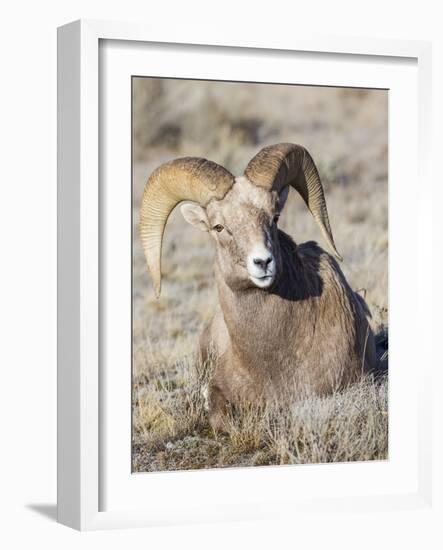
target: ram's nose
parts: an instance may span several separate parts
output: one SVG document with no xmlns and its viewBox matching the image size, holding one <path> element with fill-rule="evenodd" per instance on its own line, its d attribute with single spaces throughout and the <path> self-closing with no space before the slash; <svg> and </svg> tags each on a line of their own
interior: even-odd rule
<svg viewBox="0 0 443 550">
<path fill-rule="evenodd" d="M 257 257 L 253 258 L 253 263 L 264 271 L 266 271 L 269 265 L 273 260 L 272 256 L 269 254 L 265 257 Z"/>
</svg>

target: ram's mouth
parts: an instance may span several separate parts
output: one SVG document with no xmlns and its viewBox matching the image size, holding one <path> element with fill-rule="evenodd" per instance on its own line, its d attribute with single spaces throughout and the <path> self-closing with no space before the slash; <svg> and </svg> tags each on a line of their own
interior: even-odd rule
<svg viewBox="0 0 443 550">
<path fill-rule="evenodd" d="M 257 277 L 250 275 L 250 279 L 257 287 L 262 288 L 266 288 L 270 287 L 273 283 L 275 278 L 275 274 L 268 274 L 270 275 L 265 275 L 261 277 Z"/>
</svg>

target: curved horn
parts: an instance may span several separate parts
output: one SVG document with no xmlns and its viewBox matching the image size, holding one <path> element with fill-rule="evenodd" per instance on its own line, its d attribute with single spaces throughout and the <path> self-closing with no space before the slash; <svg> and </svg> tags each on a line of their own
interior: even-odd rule
<svg viewBox="0 0 443 550">
<path fill-rule="evenodd" d="M 244 175 L 255 185 L 279 191 L 286 185 L 290 185 L 299 192 L 320 228 L 324 237 L 333 251 L 335 257 L 341 262 L 342 258 L 335 246 L 329 220 L 323 188 L 317 169 L 312 158 L 307 150 L 299 145 L 288 143 L 281 143 L 264 148 L 249 161 Z"/>
<path fill-rule="evenodd" d="M 147 263 L 154 285 L 155 292 L 158 298 L 161 290 L 161 255 L 163 234 L 167 220 L 171 212 L 178 203 L 185 200 L 194 201 L 203 206 L 207 205 L 211 199 L 222 199 L 233 184 L 234 178 L 227 170 L 215 163 L 202 158 L 194 157 L 186 157 L 165 163 L 153 172 L 146 183 L 141 204 L 140 217 L 140 236 Z"/>
</svg>

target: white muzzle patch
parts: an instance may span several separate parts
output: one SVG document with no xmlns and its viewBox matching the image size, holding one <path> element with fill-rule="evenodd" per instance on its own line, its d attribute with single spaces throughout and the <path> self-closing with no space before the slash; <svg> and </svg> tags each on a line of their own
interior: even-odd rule
<svg viewBox="0 0 443 550">
<path fill-rule="evenodd" d="M 248 256 L 247 261 L 247 267 L 250 279 L 258 288 L 268 288 L 274 282 L 276 274 L 275 258 L 268 248 L 260 244 L 261 245 L 256 245 Z"/>
</svg>

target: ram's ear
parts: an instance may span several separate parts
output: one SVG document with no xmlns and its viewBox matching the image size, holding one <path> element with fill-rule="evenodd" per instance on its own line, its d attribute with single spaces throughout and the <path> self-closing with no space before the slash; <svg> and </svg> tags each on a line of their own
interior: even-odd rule
<svg viewBox="0 0 443 550">
<path fill-rule="evenodd" d="M 180 208 L 182 214 L 185 220 L 192 225 L 193 225 L 202 231 L 209 231 L 209 222 L 206 213 L 205 209 L 199 205 L 194 203 L 184 203 Z"/>
<path fill-rule="evenodd" d="M 282 211 L 285 205 L 286 201 L 288 197 L 290 186 L 288 185 L 281 190 L 279 194 L 278 207 L 280 212 Z"/>
</svg>

